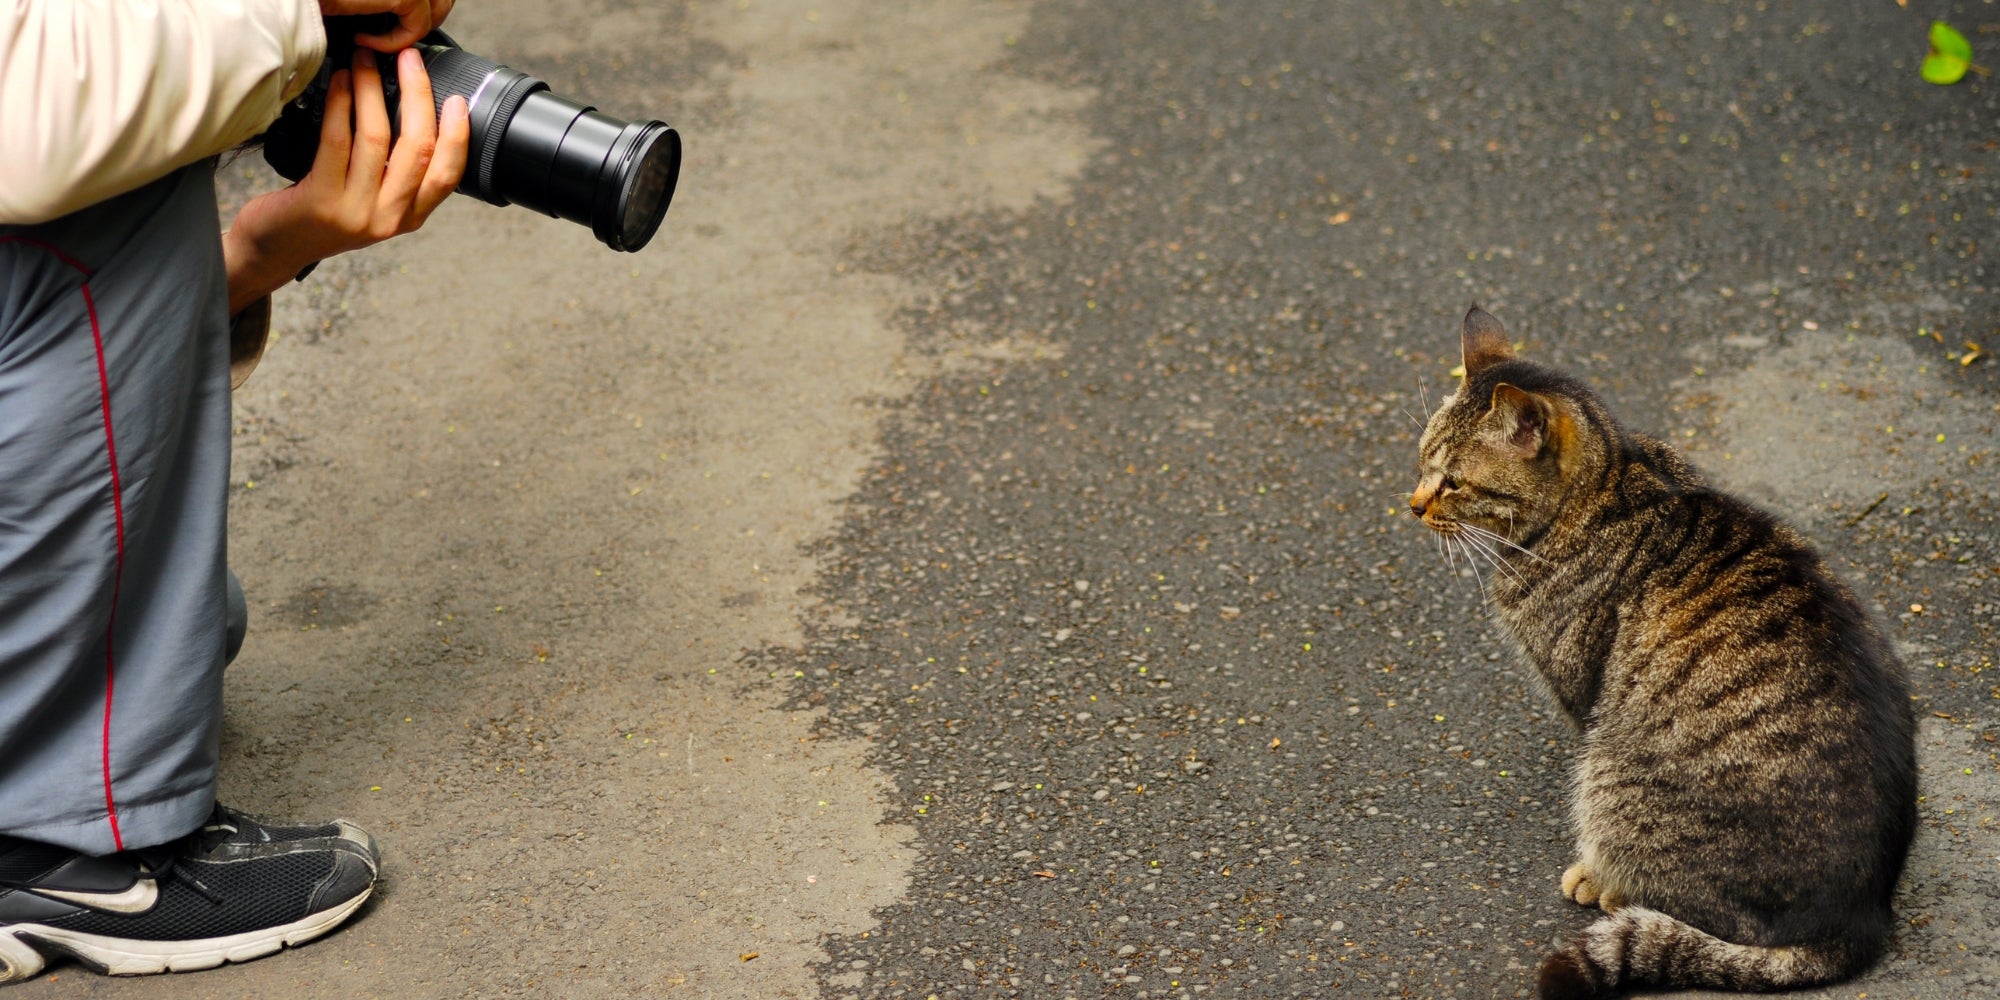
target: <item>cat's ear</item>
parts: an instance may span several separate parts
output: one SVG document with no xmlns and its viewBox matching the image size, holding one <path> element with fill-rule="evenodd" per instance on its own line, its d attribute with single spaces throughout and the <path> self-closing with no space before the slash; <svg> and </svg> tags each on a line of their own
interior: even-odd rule
<svg viewBox="0 0 2000 1000">
<path fill-rule="evenodd" d="M 1493 439 L 1523 460 L 1531 460 L 1540 455 L 1548 438 L 1553 410 L 1551 404 L 1544 398 L 1502 382 L 1493 391 L 1489 412 L 1485 419 L 1491 424 Z"/>
<path fill-rule="evenodd" d="M 1478 372 L 1493 364 L 1512 359 L 1515 355 L 1510 341 L 1503 326 L 1498 320 L 1475 304 L 1464 317 L 1462 333 L 1462 357 L 1465 373 L 1468 381 Z"/>
</svg>

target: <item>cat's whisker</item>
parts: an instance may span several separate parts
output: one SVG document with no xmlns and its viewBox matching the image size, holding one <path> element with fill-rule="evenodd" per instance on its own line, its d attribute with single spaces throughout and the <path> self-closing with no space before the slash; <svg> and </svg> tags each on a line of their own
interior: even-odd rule
<svg viewBox="0 0 2000 1000">
<path fill-rule="evenodd" d="M 1420 428 L 1424 427 L 1425 423 L 1409 412 L 1407 408 L 1399 407 L 1402 413 Z"/>
<path fill-rule="evenodd" d="M 1500 538 L 1492 538 L 1491 541 L 1500 543 L 1508 548 L 1526 555 L 1537 563 L 1549 565 L 1550 561 L 1536 553 L 1530 552 L 1515 544 Z"/>
<path fill-rule="evenodd" d="M 1431 409 L 1427 397 L 1427 393 L 1424 381 L 1420 375 L 1418 381 L 1418 385 L 1421 404 L 1427 420 L 1431 415 Z"/>
<path fill-rule="evenodd" d="M 1467 530 L 1473 532 L 1476 536 L 1497 542 L 1534 559 L 1547 564 L 1548 560 L 1538 554 L 1528 550 L 1508 538 L 1489 530 L 1470 525 L 1462 525 Z"/>
<path fill-rule="evenodd" d="M 1483 556 L 1493 568 L 1513 578 L 1523 586 L 1528 586 L 1528 578 L 1524 578 L 1516 566 L 1503 558 L 1489 546 L 1469 535 L 1465 542 L 1470 542 L 1474 551 Z"/>
<path fill-rule="evenodd" d="M 1527 581 L 1520 571 L 1507 562 L 1493 549 L 1476 534 L 1468 534 L 1464 539 L 1473 550 L 1482 555 L 1497 569 L 1511 575 L 1516 581 L 1525 585 Z M 1475 532 L 1479 529 L 1469 529 Z"/>
<path fill-rule="evenodd" d="M 1492 550 L 1475 536 L 1462 531 L 1465 526 L 1461 526 L 1460 540 L 1468 554 L 1475 554 L 1482 557 L 1490 564 L 1495 564 L 1494 554 Z"/>
<path fill-rule="evenodd" d="M 1477 560 L 1472 558 L 1470 550 L 1466 548 L 1465 552 L 1468 566 L 1472 569 L 1482 595 L 1486 593 L 1486 586 L 1482 575 L 1478 569 Z M 1466 539 L 1461 535 L 1454 535 L 1452 539 L 1461 548 L 1465 547 Z"/>
<path fill-rule="evenodd" d="M 1525 588 L 1529 582 L 1519 567 L 1515 567 L 1500 553 L 1496 551 L 1488 551 L 1497 566 L 1501 566 L 1510 575 Z"/>
</svg>

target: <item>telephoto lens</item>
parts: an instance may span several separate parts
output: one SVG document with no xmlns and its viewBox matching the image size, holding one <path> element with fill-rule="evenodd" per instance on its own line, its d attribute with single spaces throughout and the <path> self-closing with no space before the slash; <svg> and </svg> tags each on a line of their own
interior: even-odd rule
<svg viewBox="0 0 2000 1000">
<path fill-rule="evenodd" d="M 681 139 L 674 129 L 659 120 L 624 121 L 551 91 L 546 82 L 462 49 L 441 31 L 434 31 L 416 45 L 430 75 L 436 109 L 453 93 L 466 97 L 469 109 L 470 145 L 467 167 L 457 190 L 496 205 L 516 204 L 588 226 L 599 240 L 614 250 L 630 252 L 643 248 L 659 228 L 675 190 L 681 161 Z M 264 157 L 279 174 L 296 182 L 310 169 L 317 147 L 326 94 L 334 67 L 345 65 L 352 51 L 352 25 L 328 19 L 329 53 L 315 82 L 285 110 L 262 138 Z M 381 59 L 384 89 L 393 125 L 400 109 L 393 58 Z"/>
<path fill-rule="evenodd" d="M 417 47 L 426 64 L 438 109 L 452 93 L 466 96 L 470 111 L 471 147 L 461 191 L 497 205 L 515 204 L 589 226 L 599 240 L 616 251 L 637 251 L 649 241 L 661 223 L 675 189 L 682 156 L 679 134 L 660 120 L 625 122 L 553 92 L 544 81 L 459 48 L 439 32 L 435 32 Z"/>
</svg>

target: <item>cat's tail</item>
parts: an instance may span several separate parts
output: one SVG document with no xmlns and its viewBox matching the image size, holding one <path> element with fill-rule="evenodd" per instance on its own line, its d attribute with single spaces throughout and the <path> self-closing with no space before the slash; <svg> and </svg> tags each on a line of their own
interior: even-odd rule
<svg viewBox="0 0 2000 1000">
<path fill-rule="evenodd" d="M 1580 935 L 1545 958 L 1539 970 L 1537 1000 L 1599 1000 L 1618 996 L 1635 987 L 1711 988 L 1738 991 L 1771 991 L 1822 984 L 1848 978 L 1869 965 L 1877 955 L 1880 944 L 1849 939 L 1781 947 L 1760 947 L 1729 943 L 1659 911 L 1627 906 L 1587 927 Z"/>
</svg>

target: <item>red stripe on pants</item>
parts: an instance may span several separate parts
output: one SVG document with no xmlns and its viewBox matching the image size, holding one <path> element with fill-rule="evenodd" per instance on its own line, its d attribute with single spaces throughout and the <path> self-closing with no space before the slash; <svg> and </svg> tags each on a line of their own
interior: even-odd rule
<svg viewBox="0 0 2000 1000">
<path fill-rule="evenodd" d="M 97 367 L 116 541 L 116 562 L 114 570 L 112 598 L 105 637 L 105 694 L 101 746 L 102 776 L 108 820 L 115 850 L 123 849 L 112 785 L 111 738 L 115 668 L 114 642 L 116 618 L 125 554 L 124 524 L 120 478 L 113 429 L 108 371 L 98 315 L 89 284 L 90 269 L 54 246 L 25 237 L 3 236 L 0 243 L 15 242 L 42 248 L 60 261 L 78 271 L 85 279 L 79 288 L 90 322 Z"/>
</svg>

